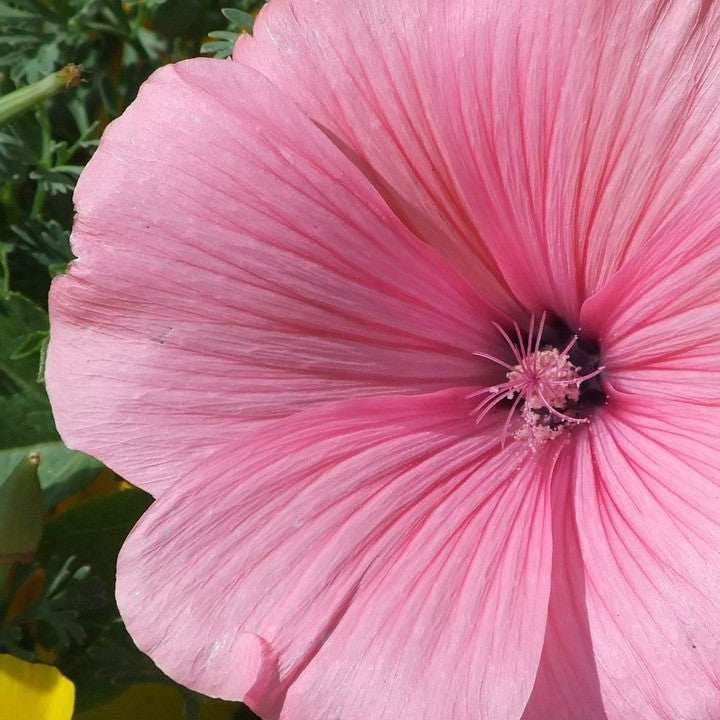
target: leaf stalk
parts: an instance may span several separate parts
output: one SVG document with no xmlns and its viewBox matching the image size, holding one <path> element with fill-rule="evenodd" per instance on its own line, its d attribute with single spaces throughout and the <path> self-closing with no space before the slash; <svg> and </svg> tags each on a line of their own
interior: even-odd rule
<svg viewBox="0 0 720 720">
<path fill-rule="evenodd" d="M 69 64 L 60 70 L 36 82 L 16 90 L 0 97 L 0 126 L 9 122 L 34 107 L 39 103 L 69 88 L 77 86 L 82 80 L 84 70 L 81 65 Z"/>
</svg>

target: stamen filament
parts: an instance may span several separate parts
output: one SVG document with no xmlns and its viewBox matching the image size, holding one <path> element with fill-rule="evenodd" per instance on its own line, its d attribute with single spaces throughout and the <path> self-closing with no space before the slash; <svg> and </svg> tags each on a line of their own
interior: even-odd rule
<svg viewBox="0 0 720 720">
<path fill-rule="evenodd" d="M 561 351 L 549 345 L 543 345 L 543 334 L 546 329 L 547 312 L 543 312 L 537 323 L 534 314 L 530 318 L 526 339 L 517 322 L 513 322 L 515 341 L 497 322 L 493 324 L 507 344 L 516 362 L 515 366 L 489 353 L 477 352 L 473 354 L 506 369 L 506 381 L 478 389 L 468 394 L 467 398 L 486 396 L 471 410 L 478 424 L 499 404 L 505 400 L 513 400 L 502 430 L 501 444 L 504 448 L 516 412 L 522 403 L 522 423 L 514 432 L 515 439 L 526 442 L 534 451 L 548 440 L 558 437 L 567 425 L 588 424 L 588 418 L 581 415 L 580 390 L 582 383 L 603 373 L 604 365 L 581 375 L 581 368 L 571 363 L 570 354 L 578 341 L 578 336 L 574 335 Z"/>
<path fill-rule="evenodd" d="M 512 370 L 514 366 L 511 365 L 491 355 L 485 353 L 479 352 L 475 352 L 472 354 L 489 360 L 509 370 Z M 482 392 L 481 390 L 477 392 Z"/>
</svg>

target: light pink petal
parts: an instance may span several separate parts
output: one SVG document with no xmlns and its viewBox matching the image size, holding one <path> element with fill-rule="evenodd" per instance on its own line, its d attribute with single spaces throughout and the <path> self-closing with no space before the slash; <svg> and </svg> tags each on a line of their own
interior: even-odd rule
<svg viewBox="0 0 720 720">
<path fill-rule="evenodd" d="M 500 298 L 505 286 L 531 310 L 555 309 L 569 323 L 576 325 L 581 301 L 598 290 L 637 249 L 652 241 L 659 228 L 678 208 L 697 205 L 697 193 L 719 172 L 717 138 L 720 131 L 719 5 L 705 0 L 482 0 L 412 0 L 399 12 L 384 0 L 272 1 L 258 18 L 254 39 L 242 38 L 236 48 L 235 59 L 258 68 L 292 96 L 352 155 L 356 155 L 401 218 L 422 237 L 443 251 L 480 290 Z"/>
<path fill-rule="evenodd" d="M 447 146 L 447 137 L 440 125 L 456 108 L 438 112 L 437 95 L 440 85 L 448 79 L 447 66 L 438 63 L 438 45 L 452 41 L 445 28 L 438 26 L 434 0 L 414 0 L 396 8 L 383 0 L 307 2 L 300 0 L 275 0 L 264 7 L 256 20 L 253 37 L 240 36 L 233 58 L 257 68 L 296 100 L 367 174 L 400 218 L 423 239 L 442 250 L 477 288 L 496 305 L 512 312 L 518 310 L 487 246 L 479 237 L 464 194 L 455 177 L 456 154 L 469 151 L 467 140 L 458 148 Z"/>
<path fill-rule="evenodd" d="M 706 191 L 704 202 L 675 216 L 659 236 L 654 246 L 639 253 L 595 296 L 586 302 L 582 312 L 581 327 L 601 341 L 607 379 L 619 390 L 640 397 L 661 397 L 705 405 L 717 405 L 720 394 L 720 215 L 720 184 L 716 179 Z"/>
<path fill-rule="evenodd" d="M 475 425 L 465 391 L 448 391 L 428 396 L 380 398 L 330 405 L 285 419 L 213 457 L 155 503 L 133 532 L 119 558 L 118 602 L 127 627 L 137 643 L 170 677 L 205 693 L 244 700 L 266 720 L 354 720 L 358 717 L 463 720 L 470 717 L 517 720 L 530 694 L 542 645 L 548 600 L 551 554 L 548 485 L 556 448 L 533 455 L 516 444 L 498 447 L 504 414 L 491 415 L 482 430 Z"/>
<path fill-rule="evenodd" d="M 578 536 L 574 503 L 576 472 L 572 445 L 568 445 L 555 466 L 552 483 L 553 543 L 552 577 L 546 634 L 538 672 L 530 699 L 521 720 L 607 720 L 601 697 L 600 687 L 587 618 L 585 598 L 585 574 Z M 583 429 L 574 433 L 574 438 L 583 433 Z"/>
<path fill-rule="evenodd" d="M 586 572 L 584 591 L 594 654 L 604 703 L 609 720 L 716 720 L 720 715 L 720 616 L 717 597 L 720 590 L 720 444 L 716 410 L 686 403 L 648 400 L 643 403 L 632 397 L 613 392 L 608 411 L 597 414 L 591 432 L 581 437 L 576 447 L 576 507 L 580 541 Z"/>
<path fill-rule="evenodd" d="M 471 353 L 502 342 L 489 320 L 497 316 L 438 254 L 415 238 L 398 222 L 365 178 L 326 137 L 261 75 L 230 61 L 203 59 L 160 70 L 143 88 L 136 102 L 107 131 L 76 192 L 77 218 L 72 243 L 78 258 L 67 275 L 55 281 L 50 300 L 52 331 L 46 377 L 58 426 L 67 444 L 99 457 L 131 481 L 155 493 L 252 424 L 295 412 L 311 404 L 360 395 L 425 392 L 481 382 L 493 368 Z"/>
</svg>

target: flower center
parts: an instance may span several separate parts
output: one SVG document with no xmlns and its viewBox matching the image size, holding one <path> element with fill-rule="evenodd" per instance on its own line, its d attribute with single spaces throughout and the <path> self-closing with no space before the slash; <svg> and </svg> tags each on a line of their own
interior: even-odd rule
<svg viewBox="0 0 720 720">
<path fill-rule="evenodd" d="M 505 381 L 473 392 L 468 397 L 484 397 L 473 410 L 478 424 L 491 409 L 502 403 L 509 404 L 508 416 L 502 434 L 502 444 L 505 444 L 513 420 L 518 414 L 520 418 L 513 431 L 513 438 L 525 444 L 535 451 L 547 442 L 560 436 L 568 427 L 588 423 L 591 409 L 606 402 L 600 376 L 604 368 L 600 364 L 600 354 L 598 344 L 573 333 L 562 322 L 548 323 L 544 312 L 536 328 L 534 315 L 530 320 L 529 330 L 524 334 L 515 323 L 516 341 L 498 325 L 494 325 L 512 350 L 515 365 L 480 351 L 474 354 L 489 360 L 505 369 Z"/>
</svg>

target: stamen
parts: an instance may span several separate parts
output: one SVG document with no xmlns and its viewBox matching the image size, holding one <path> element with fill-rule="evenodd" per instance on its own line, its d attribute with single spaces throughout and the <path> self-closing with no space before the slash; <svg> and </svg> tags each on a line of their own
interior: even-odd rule
<svg viewBox="0 0 720 720">
<path fill-rule="evenodd" d="M 542 339 L 546 326 L 547 313 L 543 312 L 536 327 L 535 315 L 531 315 L 527 335 L 524 339 L 520 327 L 514 321 L 514 330 L 518 341 L 513 341 L 510 336 L 500 325 L 493 323 L 511 350 L 516 361 L 514 366 L 490 354 L 479 352 L 473 353 L 501 367 L 506 371 L 506 381 L 498 384 L 479 389 L 469 394 L 468 398 L 485 396 L 473 410 L 478 424 L 496 406 L 506 400 L 513 400 L 502 432 L 501 441 L 504 448 L 515 412 L 522 405 L 520 415 L 522 423 L 513 433 L 514 438 L 525 443 L 534 451 L 548 441 L 561 435 L 567 425 L 580 425 L 590 421 L 580 413 L 579 404 L 581 383 L 602 373 L 605 367 L 598 367 L 581 375 L 581 368 L 571 362 L 570 354 L 578 341 L 578 336 L 574 335 L 561 351 L 549 345 L 543 345 Z"/>
</svg>

